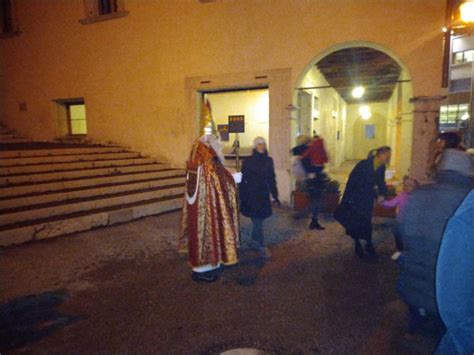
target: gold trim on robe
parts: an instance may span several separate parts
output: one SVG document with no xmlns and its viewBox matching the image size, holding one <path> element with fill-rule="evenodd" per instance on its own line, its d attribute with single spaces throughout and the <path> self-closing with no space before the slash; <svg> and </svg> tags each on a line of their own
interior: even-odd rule
<svg viewBox="0 0 474 355">
<path fill-rule="evenodd" d="M 213 149 L 197 140 L 194 144 L 190 157 L 187 163 L 187 174 L 186 189 L 183 209 L 182 232 L 178 240 L 178 248 L 180 252 L 188 253 L 188 261 L 193 268 L 205 265 L 230 265 L 238 262 L 237 251 L 239 244 L 239 215 L 235 182 L 231 174 L 223 165 Z"/>
</svg>

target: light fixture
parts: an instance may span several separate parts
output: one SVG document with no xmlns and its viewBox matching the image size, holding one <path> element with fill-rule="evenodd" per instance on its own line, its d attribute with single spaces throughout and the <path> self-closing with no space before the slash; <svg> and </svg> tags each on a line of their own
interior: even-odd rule
<svg viewBox="0 0 474 355">
<path fill-rule="evenodd" d="M 365 91 L 365 88 L 361 86 L 356 86 L 352 91 L 352 96 L 355 98 L 360 98 L 364 95 Z"/>
<path fill-rule="evenodd" d="M 364 105 L 359 107 L 359 112 L 360 116 L 363 120 L 367 120 L 371 118 L 372 114 L 371 113 L 370 107 L 366 105 Z"/>
<path fill-rule="evenodd" d="M 445 25 L 443 28 L 442 26 L 442 32 L 445 33 L 449 30 L 448 29 Z"/>
<path fill-rule="evenodd" d="M 465 112 L 467 113 L 465 113 L 461 116 L 461 120 L 464 121 L 465 121 L 469 119 L 469 113 Z"/>
<path fill-rule="evenodd" d="M 460 16 L 462 21 L 465 22 L 469 23 L 474 22 L 474 2 L 472 1 L 466 1 L 460 5 Z"/>
</svg>

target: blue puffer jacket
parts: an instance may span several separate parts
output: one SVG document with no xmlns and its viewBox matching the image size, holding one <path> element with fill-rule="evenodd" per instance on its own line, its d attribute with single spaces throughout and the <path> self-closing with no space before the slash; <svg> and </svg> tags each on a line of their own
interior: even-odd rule
<svg viewBox="0 0 474 355">
<path fill-rule="evenodd" d="M 435 354 L 474 354 L 474 348 L 474 189 L 468 195 L 448 224 L 441 243 L 436 272 L 436 294 L 440 315 L 447 329 Z"/>
<path fill-rule="evenodd" d="M 438 254 L 441 240 L 448 221 L 453 215 L 471 189 L 471 183 L 468 177 L 463 176 L 453 171 L 441 171 L 437 177 L 437 181 L 433 184 L 422 186 L 412 193 L 404 214 L 404 218 L 400 226 L 400 231 L 404 247 L 400 264 L 400 274 L 398 284 L 398 289 L 403 300 L 412 308 L 425 310 L 427 314 L 439 316 L 436 300 L 435 287 L 435 273 Z"/>
</svg>

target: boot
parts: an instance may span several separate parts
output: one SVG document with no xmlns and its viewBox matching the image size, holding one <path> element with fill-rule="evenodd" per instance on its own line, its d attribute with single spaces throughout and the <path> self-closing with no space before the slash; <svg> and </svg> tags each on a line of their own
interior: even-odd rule
<svg viewBox="0 0 474 355">
<path fill-rule="evenodd" d="M 359 241 L 360 240 L 356 240 L 355 243 L 355 253 L 358 257 L 362 259 L 365 258 L 365 254 L 363 250 L 362 246 Z"/>
<path fill-rule="evenodd" d="M 192 275 L 192 280 L 196 282 L 203 283 L 211 283 L 217 281 L 219 277 L 218 273 L 214 271 L 204 272 L 194 272 L 193 270 Z"/>
<path fill-rule="evenodd" d="M 325 228 L 321 226 L 316 218 L 313 218 L 309 226 L 309 229 L 312 230 L 316 229 L 317 230 L 325 230 Z"/>
</svg>

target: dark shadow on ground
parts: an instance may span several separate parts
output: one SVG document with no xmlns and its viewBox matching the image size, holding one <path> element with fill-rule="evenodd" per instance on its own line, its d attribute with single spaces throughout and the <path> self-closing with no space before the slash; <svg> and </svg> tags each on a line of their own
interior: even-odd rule
<svg viewBox="0 0 474 355">
<path fill-rule="evenodd" d="M 233 282 L 241 286 L 251 286 L 255 284 L 258 278 L 260 272 L 267 263 L 267 259 L 263 257 L 256 252 L 252 250 L 247 249 L 239 252 L 239 258 L 240 262 L 235 265 L 230 267 L 226 267 L 223 274 L 223 281 L 226 283 Z"/>
<path fill-rule="evenodd" d="M 65 292 L 57 291 L 55 292 L 47 292 L 37 295 L 30 295 L 14 299 L 11 301 L 0 305 L 0 351 L 6 351 L 15 349 L 35 342 L 61 328 L 77 321 L 80 317 L 61 314 L 56 308 L 70 296 Z"/>
</svg>

